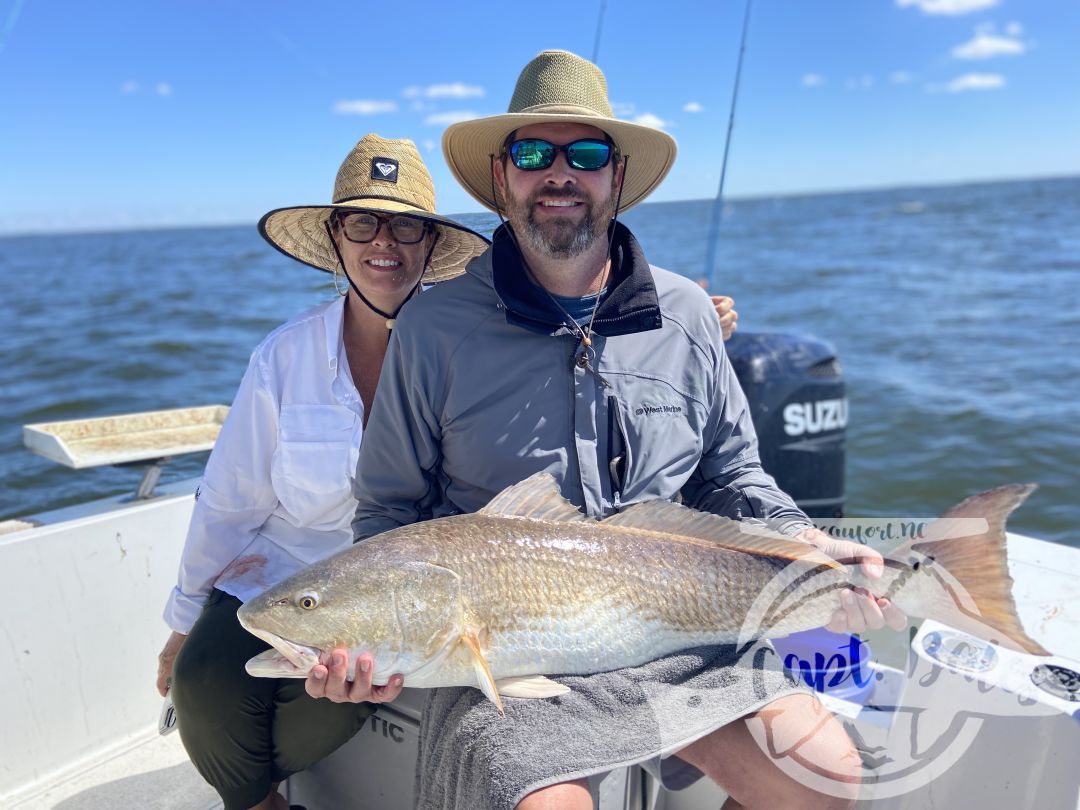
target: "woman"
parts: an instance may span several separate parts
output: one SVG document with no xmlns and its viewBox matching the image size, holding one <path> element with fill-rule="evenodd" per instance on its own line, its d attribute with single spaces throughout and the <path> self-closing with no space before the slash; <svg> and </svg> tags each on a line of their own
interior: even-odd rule
<svg viewBox="0 0 1080 810">
<path fill-rule="evenodd" d="M 242 602 L 310 563 L 351 544 L 350 521 L 356 505 L 349 487 L 395 315 L 424 284 L 452 277 L 487 246 L 483 237 L 435 213 L 433 183 L 413 143 L 366 135 L 348 155 L 338 172 L 332 204 L 271 210 L 259 223 L 260 233 L 278 250 L 313 267 L 334 273 L 338 299 L 305 311 L 269 335 L 255 350 L 200 485 L 175 588 L 163 614 L 173 632 L 159 656 L 158 691 L 174 698 L 182 741 L 197 769 L 222 797 L 226 810 L 283 810 L 288 806 L 277 790 L 278 782 L 324 757 L 351 737 L 371 712 L 370 703 L 338 704 L 308 697 L 302 680 L 252 678 L 244 670 L 245 661 L 269 647 L 241 628 L 235 615 Z M 400 677 L 383 687 L 369 688 L 362 698 L 375 703 L 395 698 L 401 689 Z"/>
</svg>

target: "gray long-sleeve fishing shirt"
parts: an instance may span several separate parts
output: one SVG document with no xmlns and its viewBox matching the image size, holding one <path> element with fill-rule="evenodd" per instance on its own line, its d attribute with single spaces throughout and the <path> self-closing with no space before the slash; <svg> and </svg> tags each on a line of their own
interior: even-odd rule
<svg viewBox="0 0 1080 810">
<path fill-rule="evenodd" d="M 465 274 L 424 293 L 402 309 L 392 336 L 359 459 L 353 491 L 359 502 L 352 528 L 358 540 L 417 520 L 478 510 L 502 489 L 542 470 L 553 474 L 565 497 L 597 518 L 631 502 L 681 497 L 688 506 L 737 519 L 761 518 L 788 534 L 812 524 L 761 467 L 748 405 L 724 351 L 717 315 L 707 295 L 691 281 L 650 265 L 632 234 L 619 223 L 612 253 L 613 285 L 597 310 L 593 328 L 594 358 L 589 366 L 580 365 L 581 341 L 546 294 L 527 279 L 516 246 L 504 227 L 496 232 L 492 248 L 470 263 Z"/>
</svg>

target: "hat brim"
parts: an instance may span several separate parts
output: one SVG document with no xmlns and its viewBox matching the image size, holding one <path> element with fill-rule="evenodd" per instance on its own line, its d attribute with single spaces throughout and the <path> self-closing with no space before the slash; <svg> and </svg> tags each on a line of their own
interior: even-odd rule
<svg viewBox="0 0 1080 810">
<path fill-rule="evenodd" d="M 619 212 L 627 210 L 643 200 L 660 184 L 674 163 L 677 151 L 675 140 L 663 131 L 639 124 L 600 116 L 585 107 L 524 113 L 510 113 L 470 120 L 451 125 L 444 131 L 442 142 L 444 157 L 451 171 L 464 188 L 479 202 L 491 211 L 498 211 L 493 193 L 492 156 L 498 157 L 505 139 L 514 130 L 530 125 L 544 123 L 575 123 L 597 127 L 608 134 L 617 145 L 623 156 L 629 157 L 624 179 Z"/>
<path fill-rule="evenodd" d="M 287 207 L 272 210 L 263 216 L 258 224 L 259 233 L 272 245 L 284 254 L 319 270 L 333 272 L 339 268 L 338 258 L 327 232 L 326 223 L 334 210 L 406 214 L 433 224 L 437 227 L 439 235 L 429 262 L 429 269 L 422 278 L 422 283 L 435 283 L 460 275 L 469 261 L 484 252 L 490 243 L 486 238 L 466 227 L 438 214 L 434 214 L 396 200 L 373 198 L 358 198 L 350 201 L 328 205 Z"/>
</svg>

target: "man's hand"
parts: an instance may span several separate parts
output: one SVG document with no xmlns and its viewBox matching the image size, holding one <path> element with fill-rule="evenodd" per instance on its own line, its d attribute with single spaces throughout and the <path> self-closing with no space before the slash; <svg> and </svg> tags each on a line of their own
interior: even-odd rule
<svg viewBox="0 0 1080 810">
<path fill-rule="evenodd" d="M 710 296 L 710 297 L 719 318 L 723 340 L 727 341 L 737 328 L 738 313 L 734 310 L 734 300 L 730 297 L 718 295 Z"/>
<path fill-rule="evenodd" d="M 382 703 L 390 702 L 399 696 L 403 688 L 403 674 L 393 674 L 385 686 L 372 686 L 373 664 L 371 654 L 364 653 L 356 661 L 354 681 L 347 681 L 348 667 L 348 651 L 339 647 L 332 651 L 330 668 L 318 663 L 311 671 L 305 683 L 305 689 L 310 696 L 316 698 L 325 698 L 338 703 L 348 702 L 357 703 L 363 702 Z"/>
<path fill-rule="evenodd" d="M 173 667 L 176 656 L 186 640 L 187 636 L 178 632 L 173 631 L 159 654 L 159 660 L 156 686 L 160 695 L 164 697 L 171 686 Z"/>
<path fill-rule="evenodd" d="M 835 632 L 857 633 L 870 629 L 879 629 L 885 626 L 898 631 L 907 627 L 907 616 L 887 598 L 875 598 L 871 592 L 863 588 L 841 590 L 839 607 L 825 628 Z M 864 575 L 871 579 L 880 579 L 884 570 L 884 562 L 880 553 L 873 549 L 855 542 L 836 539 L 811 526 L 795 537 L 814 546 L 830 557 L 846 565 L 859 565 Z"/>
</svg>

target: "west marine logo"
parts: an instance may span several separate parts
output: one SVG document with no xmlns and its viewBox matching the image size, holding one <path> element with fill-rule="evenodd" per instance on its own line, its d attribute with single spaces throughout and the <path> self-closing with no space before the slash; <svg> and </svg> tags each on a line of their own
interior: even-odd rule
<svg viewBox="0 0 1080 810">
<path fill-rule="evenodd" d="M 372 162 L 371 177 L 374 179 L 383 180 L 396 183 L 398 172 L 398 161 L 392 158 L 380 157 L 373 157 Z"/>
<path fill-rule="evenodd" d="M 665 404 L 659 405 L 651 405 L 645 404 L 635 409 L 635 415 L 639 416 L 665 413 L 670 414 L 675 414 L 682 413 L 682 406 Z"/>
<path fill-rule="evenodd" d="M 790 403 L 783 410 L 785 433 L 790 436 L 798 436 L 808 433 L 813 434 L 846 428 L 848 420 L 848 402 L 846 398 Z"/>
</svg>

